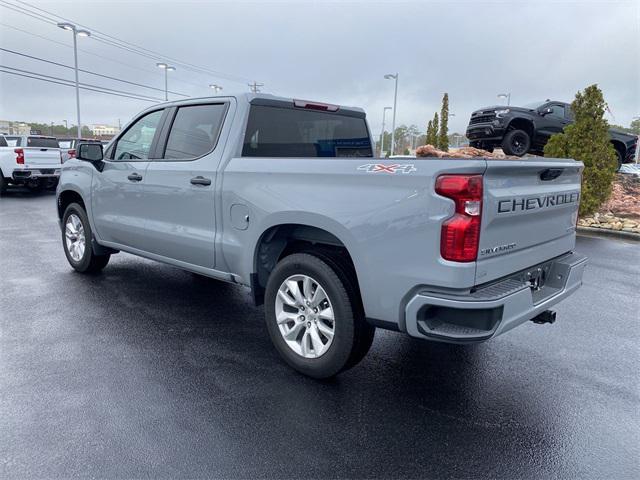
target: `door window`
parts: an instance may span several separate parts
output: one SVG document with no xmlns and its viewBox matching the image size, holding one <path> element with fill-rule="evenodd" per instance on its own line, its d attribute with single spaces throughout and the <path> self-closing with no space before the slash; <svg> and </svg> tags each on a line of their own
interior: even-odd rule
<svg viewBox="0 0 640 480">
<path fill-rule="evenodd" d="M 212 151 L 216 144 L 226 110 L 226 104 L 209 104 L 205 105 L 198 105 L 186 106 L 178 108 L 168 139 L 163 159 L 175 159 L 188 160 L 198 158 Z"/>
<path fill-rule="evenodd" d="M 164 111 L 160 110 L 148 114 L 138 120 L 116 141 L 114 160 L 145 160 L 149 158 L 149 154 L 154 137 Z"/>
<path fill-rule="evenodd" d="M 550 107 L 552 111 L 550 114 L 551 115 L 558 118 L 563 119 L 565 118 L 565 109 L 564 105 L 560 105 L 556 104 L 554 105 L 550 105 Z"/>
</svg>

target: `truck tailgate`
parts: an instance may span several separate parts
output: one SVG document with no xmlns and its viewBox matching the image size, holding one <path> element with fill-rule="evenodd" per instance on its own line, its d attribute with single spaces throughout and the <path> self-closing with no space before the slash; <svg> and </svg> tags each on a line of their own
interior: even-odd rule
<svg viewBox="0 0 640 480">
<path fill-rule="evenodd" d="M 55 148 L 23 147 L 24 155 L 24 168 L 52 168 L 60 166 L 61 162 L 60 150 Z"/>
<path fill-rule="evenodd" d="M 575 229 L 580 197 L 582 163 L 572 160 L 547 158 L 538 160 L 487 160 L 487 169 L 484 175 L 483 184 L 484 195 L 479 248 L 475 283 L 481 284 L 527 268 L 563 254 L 573 249 L 575 242 Z"/>
</svg>

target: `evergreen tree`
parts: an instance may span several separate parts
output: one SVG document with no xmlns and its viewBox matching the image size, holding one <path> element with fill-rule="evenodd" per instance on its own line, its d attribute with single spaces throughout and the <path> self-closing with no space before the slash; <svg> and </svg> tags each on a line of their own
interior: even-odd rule
<svg viewBox="0 0 640 480">
<path fill-rule="evenodd" d="M 444 93 L 442 101 L 441 113 L 440 118 L 440 128 L 438 132 L 438 148 L 444 151 L 448 151 L 449 147 L 448 132 L 449 103 L 448 93 Z"/>
<path fill-rule="evenodd" d="M 426 133 L 425 144 L 429 144 L 434 145 L 431 143 L 433 140 L 433 125 L 432 120 L 429 120 L 428 123 Z"/>
<path fill-rule="evenodd" d="M 432 122 L 433 133 L 432 134 L 433 138 L 431 143 L 434 147 L 438 148 L 438 142 L 439 124 L 439 120 L 437 111 L 434 115 L 434 118 Z"/>
<path fill-rule="evenodd" d="M 580 209 L 580 215 L 593 213 L 606 201 L 612 191 L 612 184 L 617 166 L 616 154 L 610 140 L 608 132 L 609 126 L 604 116 L 606 105 L 601 91 L 595 84 L 588 87 L 582 92 L 577 93 L 571 107 L 575 117 L 575 122 L 565 127 L 564 132 L 552 136 L 544 148 L 544 156 L 549 157 L 572 158 L 583 162 L 585 166 L 582 177 L 582 189 Z"/>
</svg>

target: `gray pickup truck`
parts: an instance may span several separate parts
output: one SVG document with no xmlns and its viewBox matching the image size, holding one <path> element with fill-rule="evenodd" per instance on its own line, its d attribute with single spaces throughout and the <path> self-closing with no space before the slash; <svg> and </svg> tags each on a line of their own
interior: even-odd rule
<svg viewBox="0 0 640 480">
<path fill-rule="evenodd" d="M 250 288 L 257 304 L 264 303 L 268 330 L 275 347 L 287 363 L 299 371 L 316 378 L 330 377 L 358 363 L 371 347 L 376 327 L 400 331 L 421 339 L 458 343 L 483 342 L 529 320 L 551 323 L 556 317 L 549 308 L 579 288 L 587 258 L 573 252 L 583 164 L 565 159 L 492 160 L 427 158 L 392 160 L 374 158 L 370 132 L 362 109 L 255 94 L 194 99 L 157 105 L 140 113 L 104 151 L 100 144 L 79 144 L 76 157 L 64 163 L 56 196 L 64 250 L 71 267 L 80 272 L 97 272 L 106 266 L 112 254 L 123 251 Z"/>
</svg>

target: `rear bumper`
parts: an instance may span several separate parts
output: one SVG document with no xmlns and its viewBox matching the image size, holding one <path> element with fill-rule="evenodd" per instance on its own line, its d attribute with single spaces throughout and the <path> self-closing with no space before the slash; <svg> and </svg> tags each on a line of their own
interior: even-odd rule
<svg viewBox="0 0 640 480">
<path fill-rule="evenodd" d="M 60 168 L 46 168 L 28 168 L 24 169 L 14 170 L 12 174 L 12 178 L 14 182 L 19 183 L 27 181 L 34 179 L 47 178 L 58 178 L 60 175 Z"/>
<path fill-rule="evenodd" d="M 538 266 L 546 271 L 546 280 L 544 286 L 534 291 L 526 280 L 526 272 L 521 272 L 479 288 L 474 292 L 463 295 L 449 295 L 432 293 L 427 291 L 419 292 L 408 303 L 405 310 L 405 325 L 407 333 L 414 337 L 453 343 L 471 343 L 484 341 L 501 334 L 537 316 L 574 292 L 582 283 L 582 275 L 587 262 L 587 257 L 574 253 L 570 253 Z"/>
</svg>

